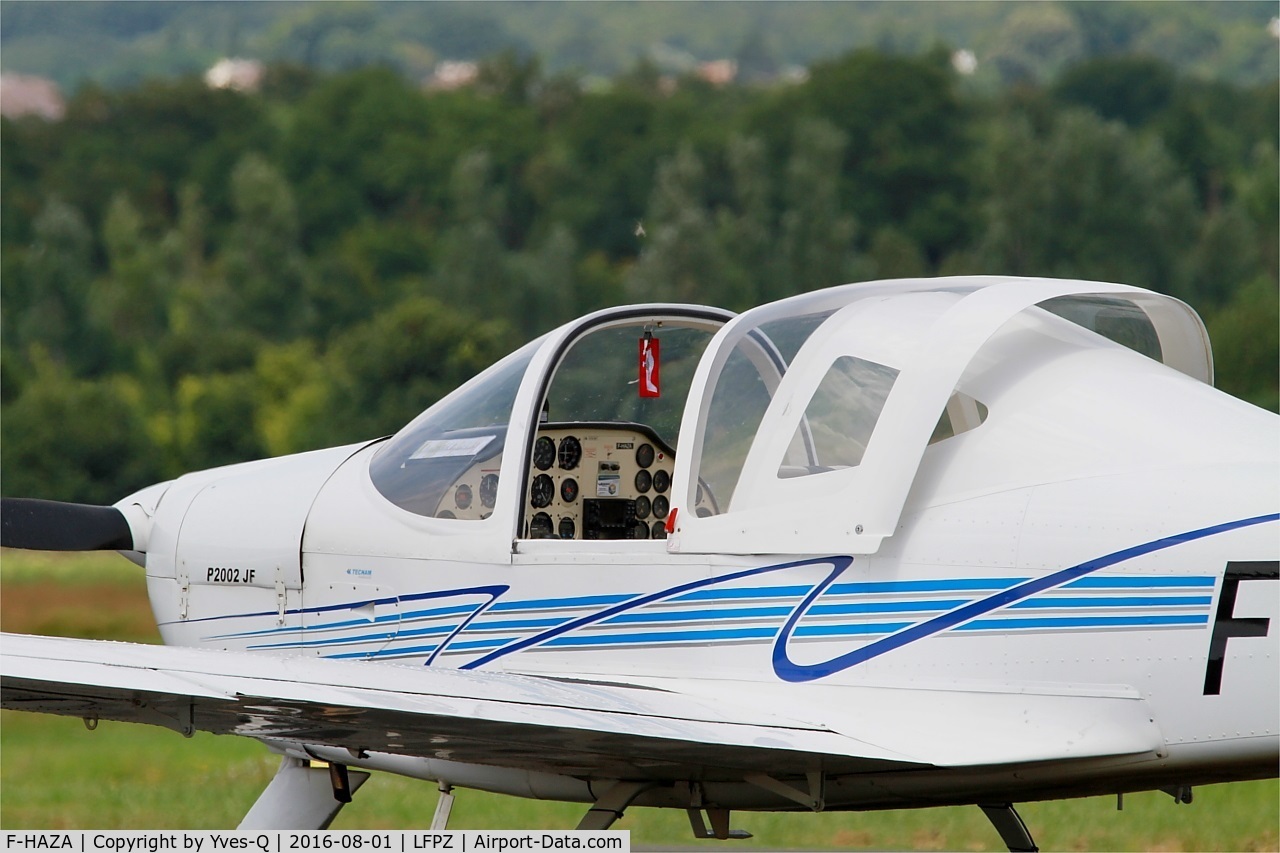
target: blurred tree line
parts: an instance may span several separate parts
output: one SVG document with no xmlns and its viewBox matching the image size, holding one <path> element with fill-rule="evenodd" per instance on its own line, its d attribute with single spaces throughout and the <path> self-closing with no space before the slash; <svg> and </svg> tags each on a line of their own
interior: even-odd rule
<svg viewBox="0 0 1280 853">
<path fill-rule="evenodd" d="M 297 0 L 287 3 L 167 0 L 84 0 L 74 3 L 34 3 L 23 0 L 0 0 L 0 69 L 49 77 L 69 91 L 89 81 L 111 86 L 135 85 L 148 78 L 200 72 L 224 57 L 243 56 L 271 62 L 294 62 L 331 72 L 378 64 L 393 67 L 410 79 L 424 79 L 443 60 L 478 60 L 505 50 L 542 57 L 553 72 L 574 71 L 602 81 L 622 73 L 643 57 L 667 73 L 686 73 L 700 61 L 733 59 L 743 80 L 759 81 L 861 48 L 916 55 L 941 42 L 972 51 L 980 61 L 972 79 L 981 87 L 1053 79 L 1064 67 L 1099 56 L 1134 53 L 1156 57 L 1191 75 L 1246 84 L 1273 80 L 1280 69 L 1271 22 L 1278 10 L 1269 0 L 1188 0 L 1156 3 L 1127 0 L 969 0 L 963 3 L 821 2 L 814 0 L 755 0 L 751 2 L 611 3 L 439 0 L 429 3 L 406 3 L 393 0 Z"/>
<path fill-rule="evenodd" d="M 853 280 L 933 274 L 1014 273 L 1119 280 L 1179 296 L 1205 315 L 1213 336 L 1220 387 L 1276 410 L 1280 314 L 1277 236 L 1280 231 L 1277 84 L 1248 87 L 1185 77 L 1160 60 L 1118 55 L 1069 66 L 1049 84 L 1029 82 L 995 92 L 965 86 L 943 49 L 913 57 L 865 50 L 814 66 L 805 83 L 771 88 L 713 87 L 691 77 L 674 87 L 643 63 L 597 92 L 511 52 L 488 60 L 473 88 L 428 94 L 387 68 L 322 74 L 291 65 L 272 66 L 259 94 L 210 89 L 195 77 L 120 90 L 81 88 L 61 122 L 4 119 L 0 135 L 0 432 L 3 492 L 102 503 L 183 471 L 384 435 L 514 346 L 585 311 L 629 301 L 693 301 L 739 309 L 790 294 Z"/>
</svg>

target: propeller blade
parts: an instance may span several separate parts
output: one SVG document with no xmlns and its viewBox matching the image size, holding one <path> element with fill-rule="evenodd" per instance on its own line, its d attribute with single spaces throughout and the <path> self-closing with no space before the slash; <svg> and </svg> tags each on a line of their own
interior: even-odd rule
<svg viewBox="0 0 1280 853">
<path fill-rule="evenodd" d="M 129 525 L 121 511 L 112 506 L 100 506 L 21 498 L 0 498 L 0 546 L 13 548 L 60 551 L 129 550 L 134 548 L 133 536 Z"/>
</svg>

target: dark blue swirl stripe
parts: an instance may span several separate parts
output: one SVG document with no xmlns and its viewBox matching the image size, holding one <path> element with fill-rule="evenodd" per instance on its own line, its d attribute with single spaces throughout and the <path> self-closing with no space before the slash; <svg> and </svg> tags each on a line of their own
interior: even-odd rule
<svg viewBox="0 0 1280 853">
<path fill-rule="evenodd" d="M 1207 527 L 1155 540 L 1115 552 L 1038 578 L 1034 578 L 938 616 L 916 624 L 840 656 L 812 665 L 795 664 L 787 655 L 787 645 L 797 625 L 813 604 L 844 570 L 841 566 L 813 589 L 797 607 L 775 639 L 772 662 L 777 677 L 789 682 L 806 682 L 829 676 L 911 643 L 972 620 L 979 616 L 1097 571 L 1140 556 L 1229 531 L 1264 523 L 1280 520 L 1280 514 L 1268 514 Z"/>
</svg>

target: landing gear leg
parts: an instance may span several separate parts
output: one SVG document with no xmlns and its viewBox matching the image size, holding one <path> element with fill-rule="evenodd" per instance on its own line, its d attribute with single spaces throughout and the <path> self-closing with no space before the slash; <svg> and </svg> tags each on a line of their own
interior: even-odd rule
<svg viewBox="0 0 1280 853">
<path fill-rule="evenodd" d="M 1039 849 L 1033 840 L 1027 827 L 1020 817 L 1011 803 L 979 805 L 995 828 L 1011 853 L 1036 853 Z"/>
<path fill-rule="evenodd" d="M 700 839 L 739 840 L 753 838 L 752 834 L 748 831 L 729 828 L 730 814 L 729 809 L 705 808 L 706 816 L 711 824 L 711 828 L 707 828 L 707 822 L 703 818 L 703 810 L 695 808 L 686 809 L 694 837 Z"/>
<path fill-rule="evenodd" d="M 617 820 L 622 817 L 626 808 L 638 795 L 651 786 L 650 782 L 619 781 L 614 784 L 600 797 L 577 825 L 577 830 L 606 830 Z"/>
<path fill-rule="evenodd" d="M 369 777 L 369 773 L 348 770 L 345 766 L 312 767 L 309 762 L 285 755 L 275 776 L 242 820 L 238 828 L 243 830 L 278 829 L 294 829 L 307 830 L 327 828 L 345 803 L 350 802 L 351 796 Z"/>
<path fill-rule="evenodd" d="M 441 782 L 439 786 L 439 797 L 431 825 L 431 830 L 446 830 L 454 800 L 453 790 L 451 785 Z"/>
</svg>

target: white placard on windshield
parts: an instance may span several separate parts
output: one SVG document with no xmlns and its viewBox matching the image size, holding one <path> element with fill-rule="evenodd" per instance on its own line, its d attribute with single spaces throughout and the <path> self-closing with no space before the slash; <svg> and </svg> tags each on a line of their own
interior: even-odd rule
<svg viewBox="0 0 1280 853">
<path fill-rule="evenodd" d="M 445 439 L 430 439 L 426 441 L 411 455 L 409 459 L 422 460 L 427 459 L 457 457 L 471 457 L 478 454 L 494 440 L 495 436 L 491 435 L 473 437 Z"/>
</svg>

